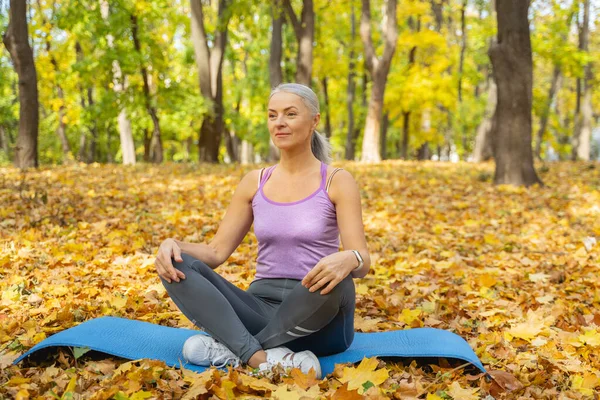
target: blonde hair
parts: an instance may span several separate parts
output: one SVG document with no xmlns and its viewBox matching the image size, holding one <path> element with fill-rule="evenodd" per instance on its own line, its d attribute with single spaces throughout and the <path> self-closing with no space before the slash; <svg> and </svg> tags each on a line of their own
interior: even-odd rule
<svg viewBox="0 0 600 400">
<path fill-rule="evenodd" d="M 300 97 L 311 113 L 313 117 L 320 112 L 320 108 L 318 99 L 315 93 L 307 86 L 296 83 L 283 83 L 272 89 L 269 99 L 275 94 L 279 92 L 284 92 L 294 94 Z M 326 164 L 330 164 L 332 160 L 331 158 L 332 148 L 331 144 L 327 138 L 315 129 L 313 132 L 311 139 L 311 149 L 315 157 Z"/>
</svg>

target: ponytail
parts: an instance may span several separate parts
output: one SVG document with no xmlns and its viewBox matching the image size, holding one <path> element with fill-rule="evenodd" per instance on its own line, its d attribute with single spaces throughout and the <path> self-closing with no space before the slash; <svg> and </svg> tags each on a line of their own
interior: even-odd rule
<svg viewBox="0 0 600 400">
<path fill-rule="evenodd" d="M 323 135 L 315 130 L 312 134 L 311 141 L 311 149 L 315 157 L 321 161 L 326 164 L 330 164 L 331 160 L 332 146 L 328 139 Z"/>
</svg>

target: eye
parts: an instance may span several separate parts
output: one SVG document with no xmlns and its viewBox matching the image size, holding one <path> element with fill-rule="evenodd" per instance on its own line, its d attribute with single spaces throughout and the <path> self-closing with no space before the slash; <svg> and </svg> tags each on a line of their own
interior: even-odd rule
<svg viewBox="0 0 600 400">
<path fill-rule="evenodd" d="M 290 112 L 289 111 L 288 116 L 293 116 L 291 117 L 298 115 L 294 112 Z"/>
<path fill-rule="evenodd" d="M 275 118 L 276 116 L 273 114 L 269 114 L 268 118 L 269 117 L 271 119 Z"/>
</svg>

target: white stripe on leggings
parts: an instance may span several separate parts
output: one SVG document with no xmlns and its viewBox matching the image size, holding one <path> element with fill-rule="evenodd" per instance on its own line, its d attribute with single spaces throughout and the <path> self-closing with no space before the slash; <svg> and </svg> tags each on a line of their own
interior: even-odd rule
<svg viewBox="0 0 600 400">
<path fill-rule="evenodd" d="M 317 330 L 309 330 L 298 326 L 294 328 L 292 328 L 302 332 L 299 334 L 289 331 L 286 332 L 286 333 L 292 336 L 298 337 L 302 337 L 310 335 L 310 334 L 319 331 Z"/>
<path fill-rule="evenodd" d="M 310 330 L 297 326 L 293 329 L 295 329 L 301 332 L 312 333 L 319 331 L 317 330 Z"/>
</svg>

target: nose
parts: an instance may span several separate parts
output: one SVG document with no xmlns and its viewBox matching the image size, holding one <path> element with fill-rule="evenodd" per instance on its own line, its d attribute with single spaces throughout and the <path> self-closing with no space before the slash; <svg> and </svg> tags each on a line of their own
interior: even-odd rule
<svg viewBox="0 0 600 400">
<path fill-rule="evenodd" d="M 282 114 L 278 115 L 275 121 L 276 125 L 276 126 L 280 126 L 285 125 L 284 120 L 284 116 L 285 115 Z"/>
</svg>

